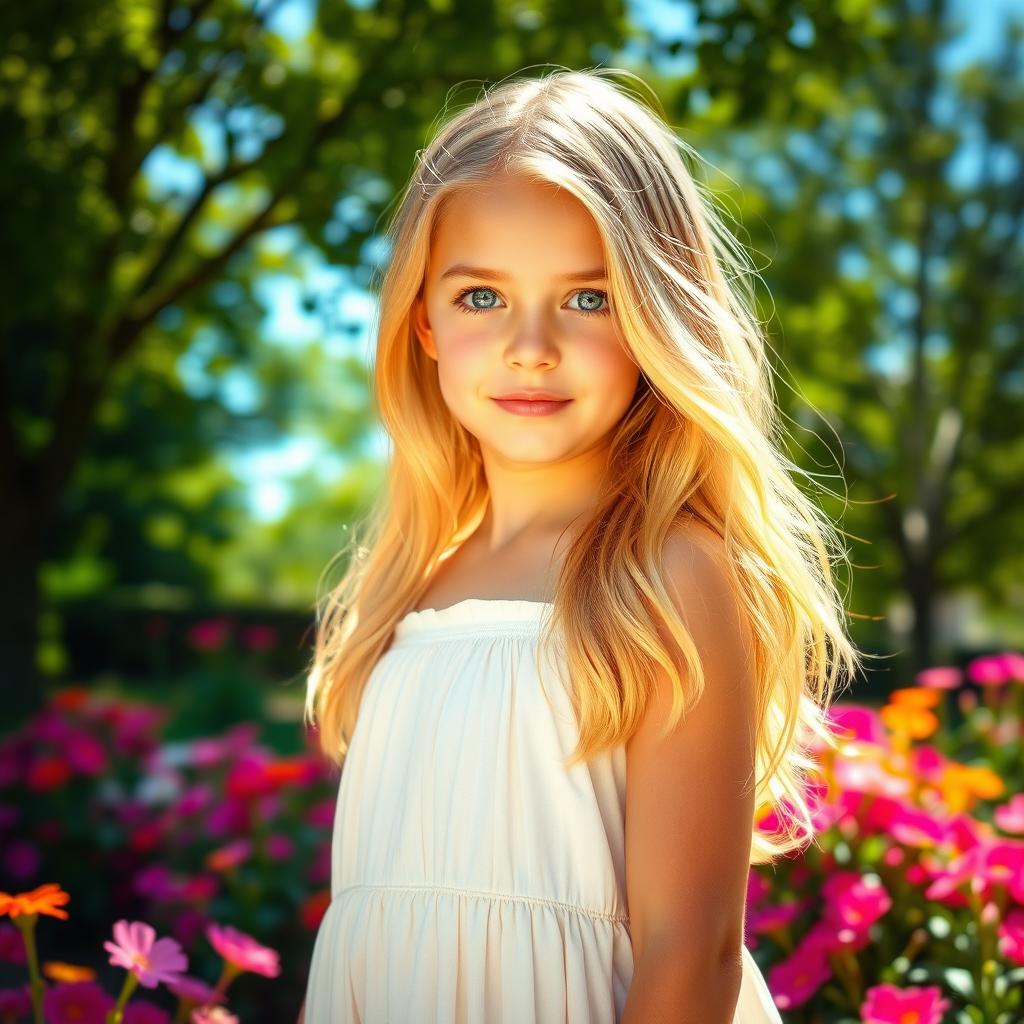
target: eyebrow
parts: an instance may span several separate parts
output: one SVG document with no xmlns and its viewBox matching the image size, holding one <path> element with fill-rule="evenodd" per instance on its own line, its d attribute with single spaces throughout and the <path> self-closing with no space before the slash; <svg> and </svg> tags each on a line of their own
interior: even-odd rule
<svg viewBox="0 0 1024 1024">
<path fill-rule="evenodd" d="M 498 281 L 505 280 L 510 276 L 502 272 L 486 268 L 475 267 L 464 264 L 455 264 L 441 275 L 441 280 L 459 276 L 475 277 L 480 279 Z M 590 270 L 573 272 L 561 275 L 561 280 L 579 282 L 605 279 L 607 275 L 604 267 L 600 267 Z"/>
</svg>

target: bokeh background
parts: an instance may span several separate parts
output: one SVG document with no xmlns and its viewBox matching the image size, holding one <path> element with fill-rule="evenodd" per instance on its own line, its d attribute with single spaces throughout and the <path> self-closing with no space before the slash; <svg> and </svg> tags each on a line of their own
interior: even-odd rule
<svg viewBox="0 0 1024 1024">
<path fill-rule="evenodd" d="M 337 777 L 323 764 L 301 719 L 316 597 L 331 580 L 325 569 L 381 482 L 388 445 L 370 402 L 376 277 L 390 255 L 382 232 L 391 203 L 439 118 L 507 75 L 596 66 L 626 67 L 652 86 L 675 130 L 707 160 L 704 180 L 757 266 L 759 309 L 771 337 L 792 458 L 819 482 L 816 495 L 844 532 L 854 569 L 843 577 L 853 639 L 874 658 L 835 712 L 851 743 L 822 773 L 818 843 L 801 856 L 752 873 L 747 937 L 787 1021 L 1021 1022 L 1024 955 L 1024 657 L 1024 515 L 1024 167 L 1023 11 L 1009 0 L 472 0 L 43 0 L 0 7 L 0 179 L 4 264 L 0 282 L 0 669 L 4 707 L 0 768 L 0 888 L 25 902 L 0 904 L 0 1021 L 32 1020 L 30 978 L 50 1020 L 102 1021 L 128 976 L 103 947 L 117 920 L 142 921 L 182 946 L 191 976 L 213 986 L 241 1021 L 293 1021 L 301 1001 L 313 939 L 329 894 L 329 844 Z M 165 982 L 133 993 L 122 1018 L 130 1024 L 189 1019 L 188 991 Z M 49 882 L 68 894 L 66 905 L 34 890 Z"/>
</svg>

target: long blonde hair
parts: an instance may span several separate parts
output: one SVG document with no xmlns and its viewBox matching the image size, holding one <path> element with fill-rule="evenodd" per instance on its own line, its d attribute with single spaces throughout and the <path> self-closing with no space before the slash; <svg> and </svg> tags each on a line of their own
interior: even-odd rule
<svg viewBox="0 0 1024 1024">
<path fill-rule="evenodd" d="M 752 825 L 752 864 L 804 846 L 814 832 L 806 791 L 814 737 L 835 746 L 826 715 L 842 676 L 856 672 L 860 655 L 845 633 L 843 605 L 829 558 L 844 556 L 835 528 L 796 485 L 791 474 L 804 472 L 783 455 L 765 338 L 755 316 L 750 263 L 687 165 L 697 155 L 677 137 L 653 104 L 611 81 L 615 75 L 641 80 L 619 69 L 557 70 L 538 78 L 517 77 L 497 84 L 440 126 L 418 159 L 389 226 L 391 259 L 381 284 L 373 396 L 393 446 L 384 488 L 342 551 L 345 575 L 318 603 L 316 637 L 306 697 L 306 722 L 318 727 L 322 751 L 340 767 L 349 746 L 367 678 L 391 641 L 395 624 L 415 605 L 440 561 L 470 534 L 485 514 L 488 494 L 478 442 L 451 414 L 442 398 L 435 365 L 416 341 L 410 313 L 424 282 L 432 228 L 448 196 L 499 174 L 517 174 L 566 188 L 593 216 L 606 250 L 611 305 L 641 376 L 635 399 L 614 430 L 604 490 L 591 519 L 574 539 L 563 564 L 544 643 L 558 634 L 580 735 L 566 768 L 625 742 L 637 727 L 661 665 L 682 697 L 670 729 L 704 688 L 700 659 L 671 602 L 661 568 L 668 533 L 692 516 L 724 539 L 732 580 L 753 625 L 757 687 L 756 807 L 774 810 L 780 828 L 770 835 Z M 664 623 L 684 656 L 680 672 L 658 633 Z"/>
</svg>

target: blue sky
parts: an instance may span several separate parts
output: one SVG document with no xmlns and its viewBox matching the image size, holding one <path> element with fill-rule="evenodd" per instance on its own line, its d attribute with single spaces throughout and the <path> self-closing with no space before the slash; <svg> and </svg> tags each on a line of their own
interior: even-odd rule
<svg viewBox="0 0 1024 1024">
<path fill-rule="evenodd" d="M 329 357 L 354 353 L 369 363 L 372 350 L 375 297 L 354 284 L 345 268 L 327 266 L 318 252 L 303 244 L 296 230 L 280 228 L 261 244 L 297 251 L 302 262 L 302 279 L 280 274 L 266 274 L 257 286 L 268 313 L 263 325 L 264 341 L 291 348 L 298 356 L 306 346 L 321 346 Z M 228 451 L 225 456 L 248 488 L 250 509 L 255 519 L 274 520 L 287 510 L 290 495 L 289 478 L 312 469 L 326 482 L 337 478 L 344 468 L 341 455 L 327 451 L 322 440 L 312 434 L 295 434 L 270 447 Z M 1009 0 L 951 0 L 951 7 L 960 20 L 964 30 L 947 48 L 943 61 L 950 69 L 993 52 L 1002 37 L 1006 17 L 1016 6 Z M 653 32 L 691 39 L 695 24 L 692 5 L 674 0 L 633 0 L 634 21 Z M 192 191 L 201 179 L 200 167 L 164 149 L 156 152 L 144 169 L 156 194 L 177 189 Z M 236 411 L 245 412 L 259 405 L 259 386 L 242 370 L 218 382 L 223 401 Z M 315 0 L 289 0 L 276 11 L 270 25 L 283 36 L 300 38 L 309 25 Z M 210 340 L 199 337 L 178 363 L 186 386 L 199 394 L 212 385 L 204 370 L 204 347 Z M 303 291 L 332 296 L 332 314 L 356 327 L 352 330 L 327 330 L 321 319 L 305 312 L 301 306 Z M 875 346 L 870 358 L 881 371 L 898 373 L 904 358 L 898 345 Z M 215 126 L 199 117 L 196 128 L 213 159 L 221 143 Z M 361 215 L 348 198 L 339 202 L 338 221 Z M 792 31 L 793 42 L 806 42 L 812 30 L 809 24 L 797 22 Z M 967 150 L 956 173 L 969 180 L 974 170 L 972 154 Z M 692 58 L 684 54 L 665 68 L 669 73 L 688 71 Z M 379 430 L 370 451 L 386 455 L 387 437 Z M 252 131 L 280 132 L 282 125 L 247 125 Z M 849 196 L 852 204 L 864 199 L 863 215 L 870 215 L 870 197 Z M 913 261 L 914 253 L 894 254 L 897 260 Z M 851 257 L 850 271 L 856 270 L 856 257 Z M 628 49 L 622 56 L 627 63 L 631 55 Z"/>
</svg>

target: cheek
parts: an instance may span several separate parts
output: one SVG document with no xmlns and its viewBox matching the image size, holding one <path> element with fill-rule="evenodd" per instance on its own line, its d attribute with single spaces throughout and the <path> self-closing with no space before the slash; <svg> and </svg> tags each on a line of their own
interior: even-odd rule
<svg viewBox="0 0 1024 1024">
<path fill-rule="evenodd" d="M 466 386 L 483 380 L 486 372 L 486 358 L 487 346 L 477 332 L 470 329 L 462 328 L 447 332 L 438 344 L 438 375 L 443 387 L 448 384 L 464 390 Z M 452 398 L 457 398 L 453 388 Z"/>
<path fill-rule="evenodd" d="M 632 397 L 639 379 L 639 368 L 622 347 L 615 341 L 592 349 L 587 360 L 588 372 L 595 389 L 610 401 L 615 402 L 623 398 L 628 401 Z"/>
</svg>

